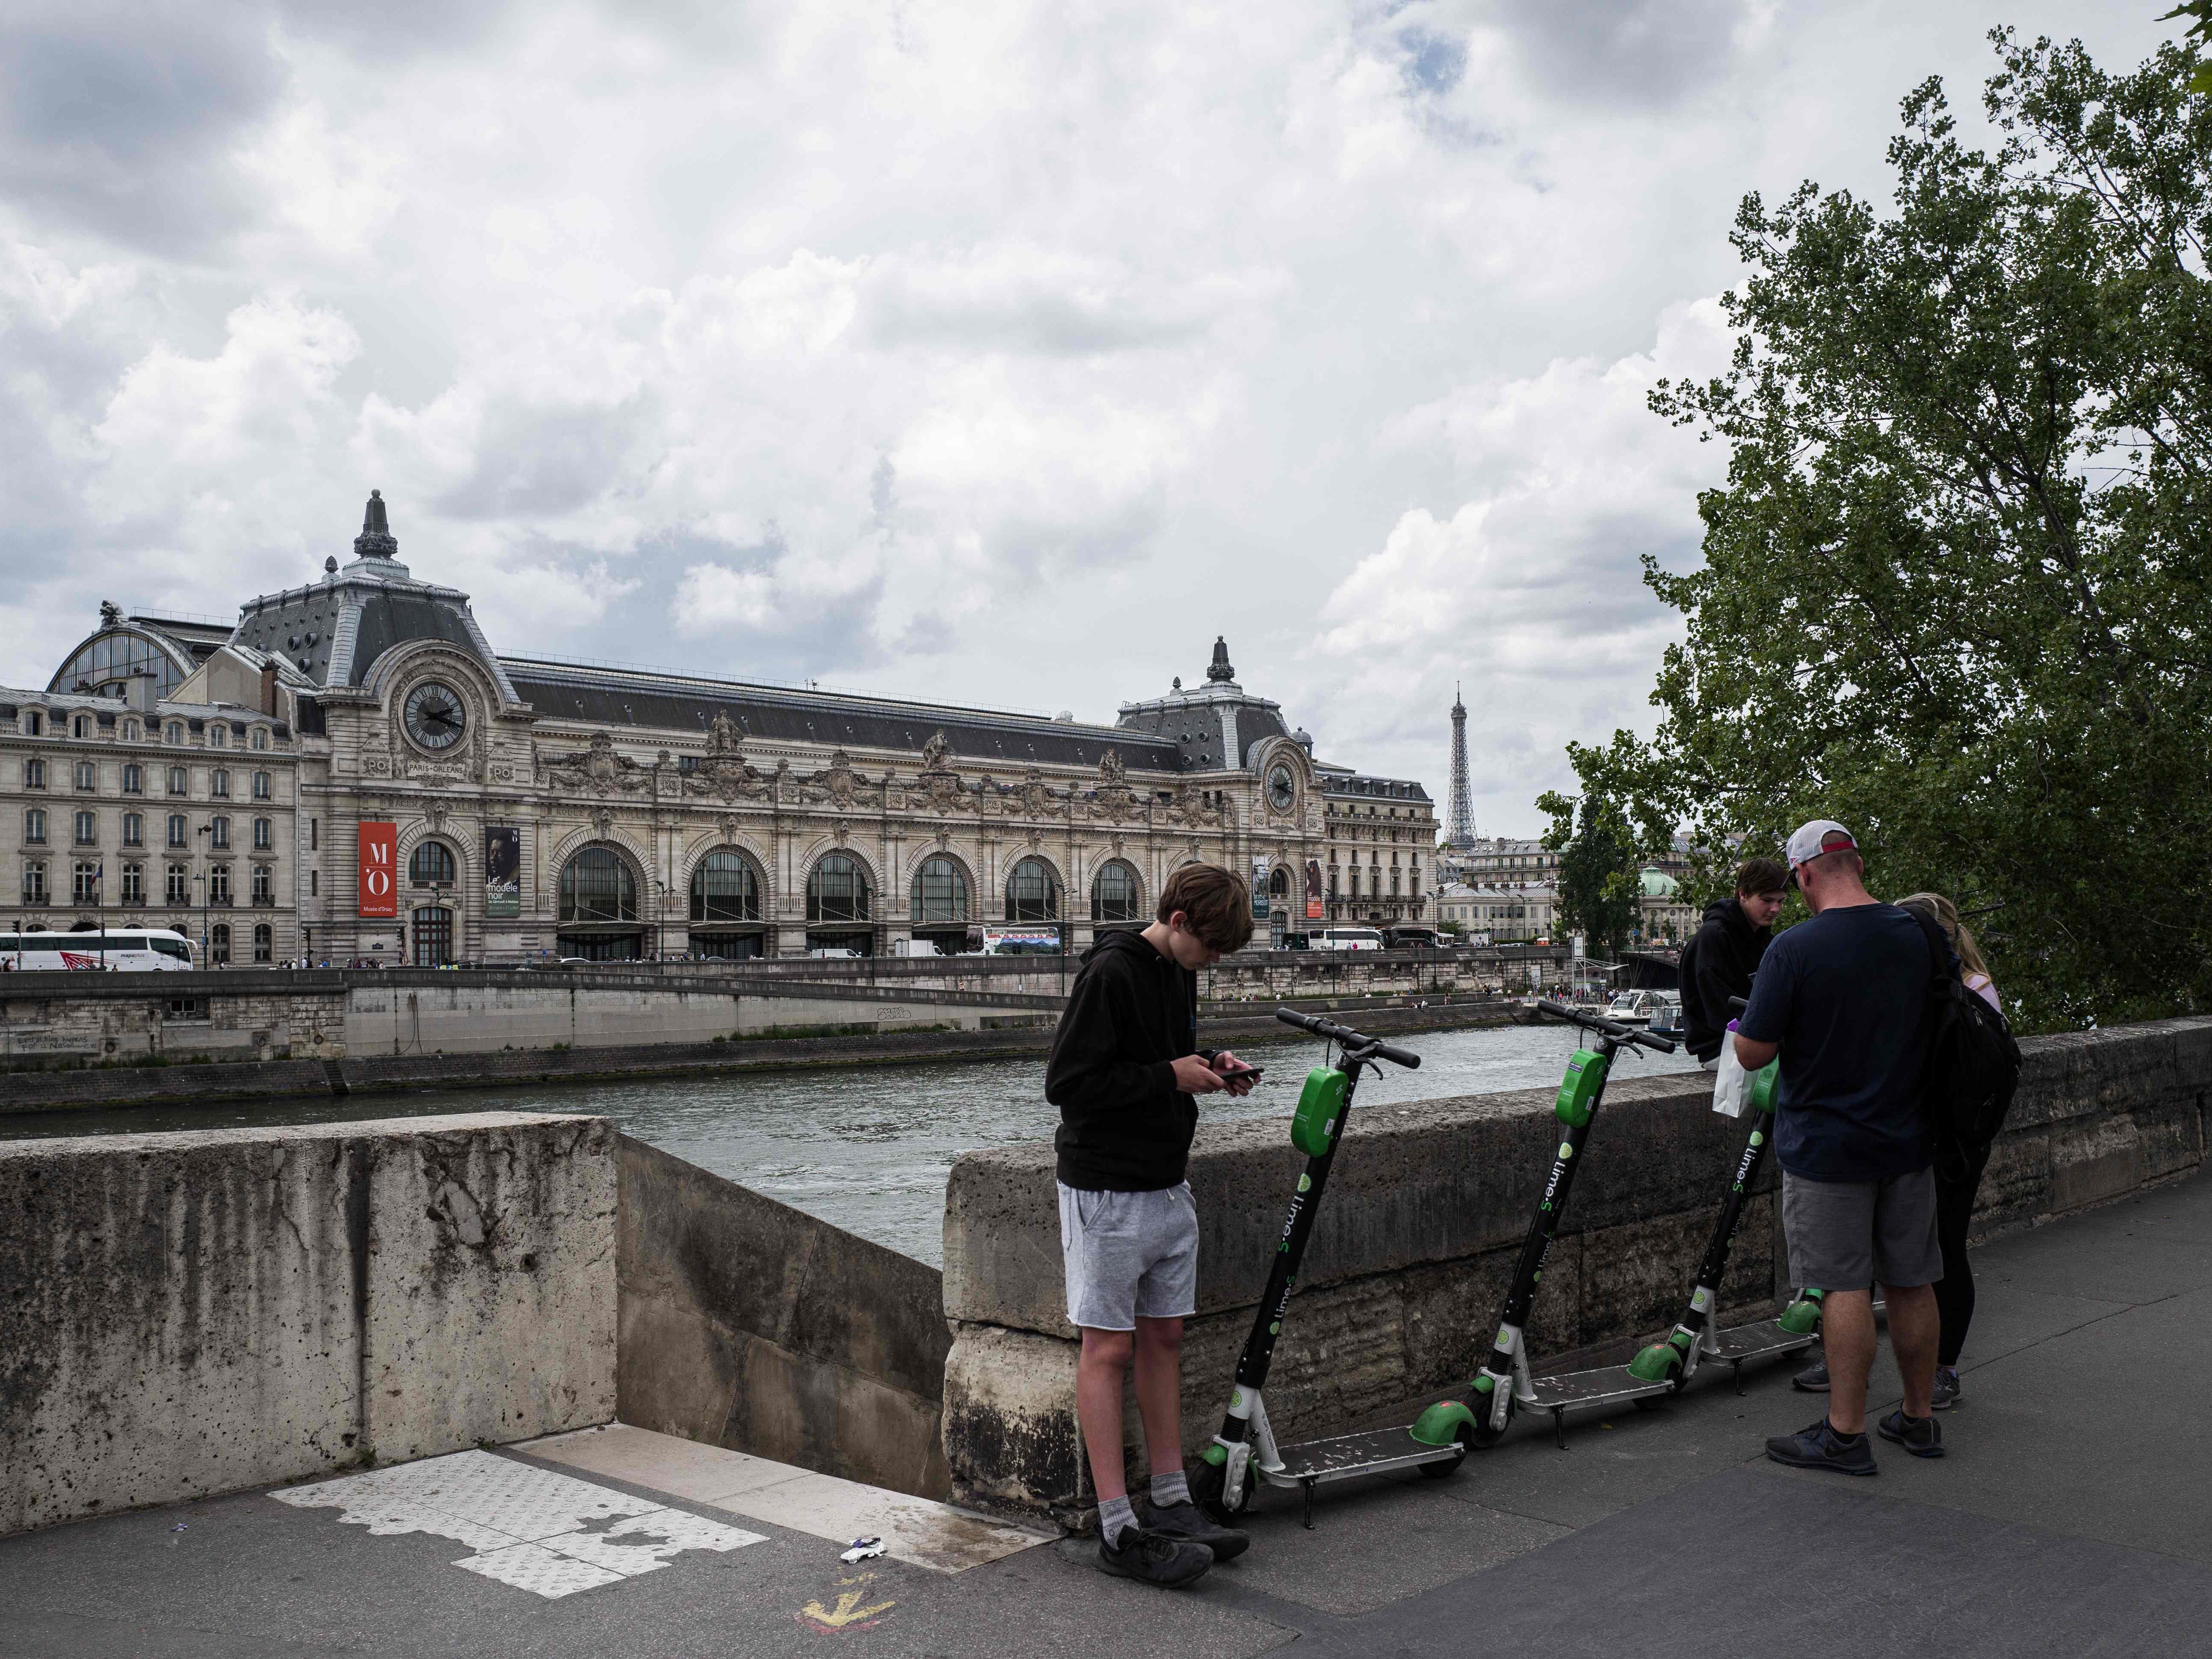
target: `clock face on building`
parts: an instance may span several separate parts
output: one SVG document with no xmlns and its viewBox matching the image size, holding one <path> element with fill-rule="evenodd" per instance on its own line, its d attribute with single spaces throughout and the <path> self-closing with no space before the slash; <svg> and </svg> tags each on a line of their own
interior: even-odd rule
<svg viewBox="0 0 2212 1659">
<path fill-rule="evenodd" d="M 465 708 L 459 696 L 446 684 L 434 681 L 423 681 L 409 692 L 404 706 L 404 727 L 414 741 L 427 750 L 436 751 L 447 750 L 460 740 L 465 726 Z"/>
<path fill-rule="evenodd" d="M 1268 772 L 1266 784 L 1267 798 L 1271 807 L 1279 813 L 1285 813 L 1291 811 L 1296 801 L 1295 780 L 1287 766 L 1278 764 Z"/>
</svg>

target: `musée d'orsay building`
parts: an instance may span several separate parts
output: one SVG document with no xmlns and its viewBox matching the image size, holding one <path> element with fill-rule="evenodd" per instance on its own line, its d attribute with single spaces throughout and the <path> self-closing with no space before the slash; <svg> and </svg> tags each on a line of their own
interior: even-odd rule
<svg viewBox="0 0 2212 1659">
<path fill-rule="evenodd" d="M 1097 926 L 1146 919 L 1165 876 L 1188 860 L 1224 863 L 1256 878 L 1277 939 L 1327 923 L 1422 921 L 1434 811 L 1422 787 L 1322 763 L 1273 702 L 1241 689 L 1220 640 L 1201 681 L 1121 708 L 1114 726 L 498 654 L 459 592 L 417 579 L 402 562 L 380 499 L 373 495 L 349 562 L 328 558 L 316 580 L 246 602 L 235 625 L 124 615 L 111 605 L 41 691 L 0 690 L 0 848 L 13 866 L 0 893 L 0 929 L 173 926 L 219 963 L 291 960 L 496 963 L 546 957 L 754 957 L 829 948 L 882 953 L 910 939 L 957 951 L 980 927 L 1008 925 L 1084 946 Z"/>
</svg>

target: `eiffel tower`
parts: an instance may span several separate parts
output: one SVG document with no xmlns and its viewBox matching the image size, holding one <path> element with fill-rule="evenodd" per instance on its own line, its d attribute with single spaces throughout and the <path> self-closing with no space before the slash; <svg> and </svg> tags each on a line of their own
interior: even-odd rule
<svg viewBox="0 0 2212 1659">
<path fill-rule="evenodd" d="M 1466 744 L 1467 711 L 1455 684 L 1455 702 L 1451 710 L 1452 733 L 1450 793 L 1447 830 L 1443 846 L 1454 851 L 1467 851 L 1474 846 L 1474 836 Z"/>
</svg>

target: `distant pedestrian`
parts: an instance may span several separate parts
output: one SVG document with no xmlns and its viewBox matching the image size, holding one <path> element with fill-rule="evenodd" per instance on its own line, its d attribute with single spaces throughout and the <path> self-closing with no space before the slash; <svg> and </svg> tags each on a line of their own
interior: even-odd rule
<svg viewBox="0 0 2212 1659">
<path fill-rule="evenodd" d="M 1729 1000 L 1749 997 L 1753 979 L 1772 936 L 1771 927 L 1785 899 L 1788 872 L 1781 863 L 1770 858 L 1757 857 L 1746 860 L 1736 872 L 1732 896 L 1711 902 L 1705 910 L 1698 930 L 1684 949 L 1679 966 L 1685 1043 L 1705 1070 L 1716 1070 L 1729 1023 L 1735 1015 Z"/>
<path fill-rule="evenodd" d="M 1785 857 L 1813 917 L 1777 937 L 1765 954 L 1735 1041 L 1738 1058 L 1751 1071 L 1781 1055 L 1775 1146 L 1783 1172 L 1783 1216 L 1792 1283 L 1826 1291 L 1823 1330 L 1830 1391 L 1825 1418 L 1801 1432 L 1767 1440 L 1768 1456 L 1783 1463 L 1869 1476 L 1878 1472 L 1865 1433 L 1865 1402 L 1876 1344 L 1869 1285 L 1881 1285 L 1905 1402 L 1877 1426 L 1882 1437 L 1924 1458 L 1942 1455 L 1942 1433 L 1932 1415 L 1932 1386 L 1941 1322 L 1934 1286 L 1943 1276 L 1928 1127 L 1922 1103 L 1930 965 L 1929 939 L 1913 916 L 1869 895 L 1856 839 L 1838 823 L 1816 819 L 1791 834 Z"/>
<path fill-rule="evenodd" d="M 1944 1273 L 1936 1289 L 1942 1322 L 1931 1403 L 1936 1412 L 1954 1408 L 1961 1396 L 1957 1366 L 1975 1308 L 1976 1291 L 1966 1244 L 1978 1189 L 1990 1156 L 1990 1146 L 1966 1149 L 1959 1158 L 1939 1158 L 1935 1164 L 1938 1237 Z M 1923 892 L 1899 901 L 1899 908 L 1925 915 L 1941 928 L 1950 944 L 1962 981 L 2002 1017 L 2002 1002 L 1972 933 L 1964 925 L 1952 900 L 1943 895 Z"/>
<path fill-rule="evenodd" d="M 1246 1534 L 1217 1524 L 1192 1502 L 1182 1460 L 1180 1359 L 1183 1320 L 1195 1310 L 1198 1219 L 1186 1172 L 1197 1115 L 1194 1094 L 1249 1092 L 1249 1069 L 1231 1054 L 1198 1048 L 1196 971 L 1250 940 L 1252 897 L 1240 877 L 1217 866 L 1186 865 L 1169 878 L 1147 927 L 1105 933 L 1083 957 L 1048 1057 L 1044 1092 L 1062 1115 L 1055 1140 L 1067 1316 L 1081 1333 L 1076 1407 L 1099 1505 L 1101 1569 L 1167 1587 L 1186 1584 L 1248 1546 Z M 1140 1520 L 1126 1491 L 1122 1433 L 1124 1379 L 1133 1364 L 1137 1401 L 1151 1465 L 1150 1494 Z"/>
</svg>

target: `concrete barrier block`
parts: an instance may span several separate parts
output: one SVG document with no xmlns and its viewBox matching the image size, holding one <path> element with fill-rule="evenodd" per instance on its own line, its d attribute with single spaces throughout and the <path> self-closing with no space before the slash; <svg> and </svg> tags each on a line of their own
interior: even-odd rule
<svg viewBox="0 0 2212 1659">
<path fill-rule="evenodd" d="M 936 1269 L 818 1220 L 649 1146 L 621 1140 L 621 1219 L 618 1238 L 621 1324 L 620 1413 L 623 1421 L 934 1498 L 949 1489 L 938 1431 L 950 1334 L 943 1314 L 942 1278 Z"/>
<path fill-rule="evenodd" d="M 489 1113 L 457 1118 L 4 1142 L 0 1148 L 0 1533 L 104 1512 L 586 1425 L 611 1417 L 614 1364 L 611 1136 L 603 1120 Z"/>
<path fill-rule="evenodd" d="M 992 1325 L 957 1325 L 945 1365 L 942 1436 L 950 1459 L 952 1501 L 976 1507 L 1078 1524 L 1089 1504 L 1090 1484 L 1074 1413 L 1076 1346 L 1063 1339 Z"/>
<path fill-rule="evenodd" d="M 605 1119 L 566 1117 L 507 1121 L 501 1114 L 416 1121 L 407 1134 L 379 1136 L 368 1143 L 369 1247 L 367 1331 L 370 1449 L 378 1462 L 404 1461 L 483 1442 L 502 1443 L 611 1420 L 616 1393 L 615 1223 L 617 1191 L 613 1130 Z"/>
</svg>

